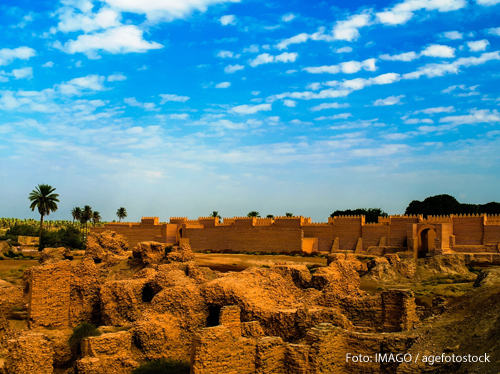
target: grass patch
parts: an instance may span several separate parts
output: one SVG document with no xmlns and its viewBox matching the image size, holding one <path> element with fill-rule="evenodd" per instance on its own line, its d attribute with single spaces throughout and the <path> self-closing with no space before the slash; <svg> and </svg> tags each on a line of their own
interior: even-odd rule
<svg viewBox="0 0 500 374">
<path fill-rule="evenodd" d="M 450 274 L 452 275 L 442 276 L 437 276 L 426 279 L 421 282 L 422 287 L 423 286 L 433 286 L 441 284 L 450 284 L 463 283 L 467 283 L 471 281 L 469 277 L 463 275 L 457 274 Z"/>
<path fill-rule="evenodd" d="M 159 360 L 149 361 L 142 364 L 137 368 L 132 371 L 132 374 L 190 374 L 190 364 L 186 362 L 182 361 L 178 361 L 169 359 L 161 359 Z"/>
<path fill-rule="evenodd" d="M 73 332 L 68 341 L 69 345 L 74 349 L 79 347 L 82 340 L 88 337 L 93 336 L 98 336 L 102 334 L 94 325 L 89 323 L 84 322 L 74 328 Z"/>
</svg>

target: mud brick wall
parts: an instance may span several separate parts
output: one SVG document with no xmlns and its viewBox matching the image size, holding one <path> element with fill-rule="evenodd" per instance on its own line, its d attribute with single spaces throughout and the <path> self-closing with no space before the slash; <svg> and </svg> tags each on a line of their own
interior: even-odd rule
<svg viewBox="0 0 500 374">
<path fill-rule="evenodd" d="M 382 314 L 381 327 L 384 332 L 395 332 L 413 329 L 414 324 L 418 322 L 419 320 L 416 313 L 416 306 L 414 296 L 412 291 L 404 290 L 391 290 L 389 291 L 385 291 L 381 293 L 382 305 Z"/>
<path fill-rule="evenodd" d="M 390 232 L 390 225 L 371 224 L 367 224 L 362 227 L 362 231 L 363 251 L 365 251 L 371 246 L 378 246 L 382 237 L 389 238 Z"/>
<path fill-rule="evenodd" d="M 449 249 L 450 247 L 450 238 L 453 234 L 453 224 L 449 223 L 444 223 L 440 225 L 437 225 L 437 237 L 442 237 L 441 248 L 444 249 Z"/>
<path fill-rule="evenodd" d="M 242 252 L 300 252 L 302 249 L 302 230 L 298 229 L 270 229 L 265 226 L 261 227 L 240 228 L 233 226 L 228 227 L 218 227 L 211 229 L 197 229 L 183 228 L 183 237 L 189 238 L 189 244 L 194 251 L 213 250 L 228 250 Z"/>
<path fill-rule="evenodd" d="M 53 359 L 54 353 L 49 341 L 43 334 L 37 333 L 28 333 L 15 339 L 8 340 L 8 352 L 5 364 L 6 373 L 25 374 L 53 374 Z"/>
<path fill-rule="evenodd" d="M 492 224 L 488 224 L 484 226 L 484 231 L 483 244 L 496 244 L 500 242 L 500 223 L 496 222 Z"/>
<path fill-rule="evenodd" d="M 303 225 L 302 227 L 304 238 L 318 238 L 318 251 L 323 252 L 330 252 L 332 247 L 333 238 L 333 234 L 332 225 L 326 224 L 322 225 Z"/>
<path fill-rule="evenodd" d="M 390 232 L 388 244 L 392 246 L 397 246 L 402 247 L 407 235 L 407 224 L 419 223 L 419 217 L 390 217 Z"/>
<path fill-rule="evenodd" d="M 241 327 L 240 315 L 241 311 L 239 307 L 235 305 L 230 306 L 223 306 L 220 311 L 219 318 L 219 325 L 222 325 L 228 328 L 235 337 L 240 337 L 242 332 Z"/>
<path fill-rule="evenodd" d="M 362 235 L 362 217 L 336 217 L 333 219 L 334 225 L 333 223 L 332 234 L 333 238 L 339 237 L 339 250 L 355 250 L 358 240 Z"/>
<path fill-rule="evenodd" d="M 278 337 L 264 337 L 257 340 L 256 351 L 256 374 L 286 374 L 285 367 L 285 346 L 283 340 Z"/>
<path fill-rule="evenodd" d="M 484 218 L 481 216 L 453 216 L 453 234 L 456 237 L 455 242 L 458 245 L 479 245 L 483 244 L 483 236 Z"/>
<path fill-rule="evenodd" d="M 255 374 L 256 368 L 256 342 L 254 339 L 240 338 L 235 338 L 227 327 L 223 326 L 218 326 L 201 329 L 195 334 L 192 344 L 191 365 L 191 374 Z"/>
<path fill-rule="evenodd" d="M 29 289 L 28 323 L 30 328 L 41 326 L 44 327 L 55 327 L 64 328 L 70 326 L 70 298 L 71 266 L 69 261 L 62 261 L 57 263 L 41 266 L 31 268 L 28 279 Z"/>
<path fill-rule="evenodd" d="M 306 335 L 306 343 L 310 346 L 309 357 L 310 361 L 308 371 L 303 372 L 318 374 L 321 373 L 341 374 L 360 373 L 396 373 L 400 363 L 356 362 L 346 360 L 347 354 L 356 355 L 368 355 L 372 357 L 377 353 L 391 352 L 395 354 L 400 353 L 406 353 L 414 341 L 413 338 L 398 334 L 388 334 L 386 335 L 354 332 L 345 330 L 327 323 L 322 323 L 312 328 Z"/>
<path fill-rule="evenodd" d="M 341 308 L 343 314 L 351 321 L 354 326 L 363 327 L 367 327 L 375 329 L 379 327 L 382 319 L 382 299 L 378 296 L 371 296 L 362 298 L 356 297 L 348 297 L 341 299 L 339 305 Z"/>
</svg>

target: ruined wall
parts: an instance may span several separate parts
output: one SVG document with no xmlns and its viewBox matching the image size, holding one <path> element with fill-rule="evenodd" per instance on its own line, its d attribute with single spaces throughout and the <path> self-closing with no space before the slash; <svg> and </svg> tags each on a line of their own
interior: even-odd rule
<svg viewBox="0 0 500 374">
<path fill-rule="evenodd" d="M 363 250 L 365 251 L 371 246 L 378 246 L 380 242 L 381 238 L 385 237 L 387 241 L 390 234 L 390 226 L 386 224 L 381 224 L 378 223 L 374 224 L 365 224 L 362 228 L 362 232 Z"/>
<path fill-rule="evenodd" d="M 318 238 L 318 251 L 323 252 L 330 252 L 332 248 L 332 243 L 333 239 L 332 235 L 333 233 L 332 229 L 332 225 L 331 225 L 324 223 L 326 224 L 307 224 L 302 226 L 304 238 Z"/>
<path fill-rule="evenodd" d="M 483 236 L 484 218 L 481 216 L 464 216 L 461 215 L 457 216 L 453 216 L 453 235 L 455 235 L 455 243 L 458 245 L 479 245 L 483 244 Z"/>
<path fill-rule="evenodd" d="M 329 220 L 331 223 L 333 220 L 332 234 L 333 238 L 339 237 L 339 250 L 355 250 L 358 240 L 362 235 L 362 223 L 364 223 L 364 216 L 356 216 L 354 217 L 335 217 Z"/>
<path fill-rule="evenodd" d="M 211 229 L 199 229 L 183 228 L 183 237 L 189 238 L 189 244 L 194 251 L 213 250 L 228 250 L 242 252 L 300 252 L 302 249 L 302 230 L 298 229 L 294 230 L 290 229 L 272 229 L 265 226 L 249 227 L 249 228 L 233 226 L 225 226 Z"/>
<path fill-rule="evenodd" d="M 144 217 L 141 221 L 141 223 L 109 223 L 101 227 L 91 227 L 89 232 L 96 233 L 101 233 L 108 230 L 114 231 L 118 234 L 123 235 L 127 240 L 131 249 L 139 243 L 143 241 L 156 241 L 162 243 L 167 243 L 167 230 L 170 234 L 168 238 L 172 237 L 173 228 L 167 228 L 167 224 L 159 224 L 158 217 Z M 173 227 L 177 228 L 177 225 L 173 225 Z"/>
<path fill-rule="evenodd" d="M 242 338 L 235 338 L 227 327 L 221 326 L 200 329 L 194 337 L 192 344 L 191 367 L 191 374 L 227 374 L 231 373 L 246 374 L 254 374 L 256 367 L 255 363 L 256 343 L 254 339 Z"/>
<path fill-rule="evenodd" d="M 44 327 L 57 327 L 62 328 L 70 326 L 70 298 L 71 266 L 69 261 L 61 261 L 57 263 L 30 268 L 28 281 L 29 289 L 28 323 L 30 328 L 41 326 Z"/>
</svg>

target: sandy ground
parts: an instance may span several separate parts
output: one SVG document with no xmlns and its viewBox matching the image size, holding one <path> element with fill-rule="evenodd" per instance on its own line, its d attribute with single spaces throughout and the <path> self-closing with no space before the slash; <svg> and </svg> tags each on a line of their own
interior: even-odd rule
<svg viewBox="0 0 500 374">
<path fill-rule="evenodd" d="M 295 264 L 302 264 L 311 267 L 315 267 L 326 266 L 327 260 L 324 258 L 278 255 L 257 255 L 235 254 L 215 254 L 195 253 L 195 262 L 201 266 L 207 266 L 214 270 L 223 271 L 234 271 L 243 270 L 249 267 L 254 267 L 271 266 L 277 262 Z"/>
</svg>

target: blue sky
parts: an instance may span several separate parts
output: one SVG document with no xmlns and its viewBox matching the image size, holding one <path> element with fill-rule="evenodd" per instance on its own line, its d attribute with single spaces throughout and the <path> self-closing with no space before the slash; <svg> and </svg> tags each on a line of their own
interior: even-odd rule
<svg viewBox="0 0 500 374">
<path fill-rule="evenodd" d="M 500 112 L 500 0 L 439 0 L 367 1 L 155 0 L 120 0 L 4 1 L 0 7 L 0 184 L 2 191 L 0 217 L 38 217 L 29 210 L 28 193 L 39 183 L 51 184 L 60 195 L 59 210 L 48 218 L 69 220 L 72 207 L 89 204 L 107 220 L 112 220 L 118 207 L 125 206 L 133 222 L 144 216 L 159 216 L 163 222 L 171 216 L 203 217 L 216 209 L 223 216 L 242 216 L 254 209 L 263 214 L 284 215 L 287 211 L 323 222 L 336 209 L 380 207 L 390 214 L 402 213 L 410 201 L 445 192 L 468 204 L 500 201 Z"/>
</svg>

